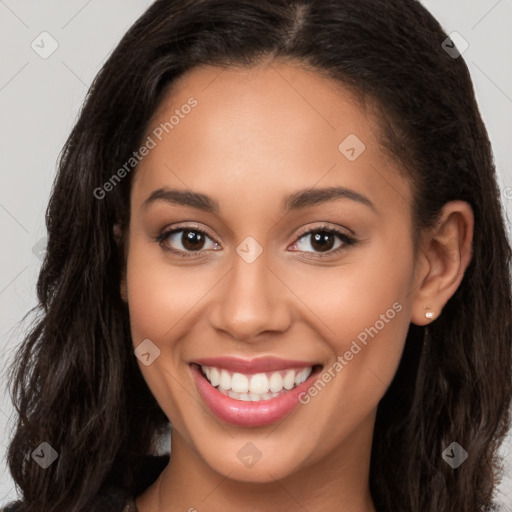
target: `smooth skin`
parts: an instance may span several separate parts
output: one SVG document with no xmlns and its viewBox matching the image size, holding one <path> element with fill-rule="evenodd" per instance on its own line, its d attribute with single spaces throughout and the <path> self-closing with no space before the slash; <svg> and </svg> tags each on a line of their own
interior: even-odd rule
<svg viewBox="0 0 512 512">
<path fill-rule="evenodd" d="M 154 484 L 135 500 L 140 512 L 246 510 L 256 511 L 375 511 L 369 489 L 369 465 L 376 410 L 397 369 L 410 323 L 425 325 L 435 320 L 459 285 L 471 257 L 473 217 L 470 205 L 457 200 L 446 205 L 438 225 L 422 234 L 416 251 L 413 242 L 411 185 L 402 170 L 379 143 L 378 124 L 341 85 L 295 63 L 272 60 L 247 68 L 200 67 L 188 72 L 175 83 L 149 124 L 147 136 L 193 96 L 198 104 L 145 156 L 134 175 L 125 272 L 120 289 L 129 306 L 134 347 L 149 338 L 160 350 L 160 356 L 149 366 L 138 363 L 147 384 L 173 425 L 171 461 Z M 283 421 L 264 427 L 238 427 L 219 420 L 205 405 L 194 383 L 189 364 L 197 358 L 227 356 L 250 358 L 269 356 L 315 362 L 329 369 L 350 347 L 359 334 L 375 324 L 397 302 L 402 308 L 307 405 L 298 405 Z M 366 198 L 339 197 L 286 212 L 283 208 L 287 197 L 300 191 L 341 186 Z M 159 188 L 206 194 L 219 205 L 217 214 L 162 198 L 145 202 Z M 207 237 L 194 239 L 196 245 L 183 244 L 182 232 L 158 239 L 161 234 L 175 227 L 206 230 Z M 256 260 L 249 264 L 235 250 L 249 236 L 264 250 Z M 366 146 L 352 162 L 337 147 L 352 133 Z M 261 453 L 261 459 L 249 468 L 237 457 L 238 451 L 250 441 Z M 306 230 L 326 228 L 340 230 L 342 238 L 331 234 L 320 247 Z M 189 254 L 183 258 L 169 248 Z M 435 313 L 431 320 L 425 316 L 426 310 Z M 347 245 L 346 234 L 356 241 Z"/>
</svg>

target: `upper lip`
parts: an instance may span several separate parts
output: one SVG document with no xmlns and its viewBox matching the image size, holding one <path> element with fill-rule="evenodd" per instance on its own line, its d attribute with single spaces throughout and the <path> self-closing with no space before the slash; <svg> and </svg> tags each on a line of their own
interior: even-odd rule
<svg viewBox="0 0 512 512">
<path fill-rule="evenodd" d="M 318 363 L 284 359 L 273 357 L 265 357 L 250 359 L 235 357 L 226 357 L 216 357 L 196 359 L 192 362 L 201 366 L 207 366 L 219 368 L 235 372 L 248 374 L 269 372 L 283 370 L 293 368 L 305 368 L 314 366 Z"/>
</svg>

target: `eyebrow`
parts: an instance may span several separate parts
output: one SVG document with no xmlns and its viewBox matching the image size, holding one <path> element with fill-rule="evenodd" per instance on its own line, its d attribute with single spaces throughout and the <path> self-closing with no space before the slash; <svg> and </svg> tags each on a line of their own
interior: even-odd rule
<svg viewBox="0 0 512 512">
<path fill-rule="evenodd" d="M 161 188 L 152 192 L 148 198 L 143 202 L 143 208 L 147 208 L 151 204 L 160 200 L 175 204 L 188 206 L 207 212 L 217 214 L 220 210 L 218 202 L 205 194 L 183 190 L 175 189 Z"/>
<path fill-rule="evenodd" d="M 375 210 L 373 203 L 365 196 L 355 191 L 344 187 L 338 186 L 339 187 L 316 188 L 312 188 L 298 191 L 289 196 L 285 200 L 283 204 L 283 210 L 287 212 L 301 209 L 337 199 L 348 199 L 365 205 Z"/>
<path fill-rule="evenodd" d="M 295 211 L 326 202 L 337 199 L 348 199 L 365 205 L 375 210 L 373 203 L 365 196 L 355 191 L 344 187 L 338 186 L 339 187 L 316 188 L 311 188 L 298 191 L 285 198 L 282 204 L 282 209 L 286 212 Z M 219 204 L 216 200 L 205 194 L 201 193 L 184 190 L 164 188 L 160 188 L 152 192 L 148 198 L 142 203 L 144 208 L 157 201 L 165 201 L 174 204 L 189 206 L 209 213 L 218 214 L 220 210 Z"/>
</svg>

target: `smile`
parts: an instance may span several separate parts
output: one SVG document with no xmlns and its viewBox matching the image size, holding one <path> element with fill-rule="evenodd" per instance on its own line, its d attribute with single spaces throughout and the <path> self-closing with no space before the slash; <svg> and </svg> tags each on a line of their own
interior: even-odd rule
<svg viewBox="0 0 512 512">
<path fill-rule="evenodd" d="M 282 419 L 299 405 L 299 395 L 311 385 L 312 381 L 320 372 L 322 365 L 269 358 L 249 361 L 232 358 L 217 358 L 197 361 L 189 365 L 199 393 L 206 405 L 220 419 L 236 426 L 253 427 L 268 425 Z"/>
<path fill-rule="evenodd" d="M 268 400 L 279 396 L 287 391 L 291 390 L 303 382 L 311 375 L 313 368 L 310 367 L 265 373 L 250 374 L 234 373 L 220 368 L 205 366 L 201 366 L 201 370 L 210 384 L 223 394 L 237 400 L 246 401 L 253 401 Z"/>
</svg>

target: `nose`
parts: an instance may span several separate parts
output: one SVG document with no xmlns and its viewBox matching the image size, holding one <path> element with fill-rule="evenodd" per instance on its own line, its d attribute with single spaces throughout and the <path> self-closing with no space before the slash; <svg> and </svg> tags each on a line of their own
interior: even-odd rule
<svg viewBox="0 0 512 512">
<path fill-rule="evenodd" d="M 248 263 L 241 258 L 236 256 L 234 266 L 222 282 L 215 300 L 210 309 L 209 319 L 211 327 L 227 333 L 238 341 L 254 342 L 258 340 L 258 336 L 264 333 L 283 333 L 289 328 L 292 318 L 289 299 L 290 295 L 286 286 L 268 266 L 266 260 L 262 255 L 252 263 Z"/>
</svg>

